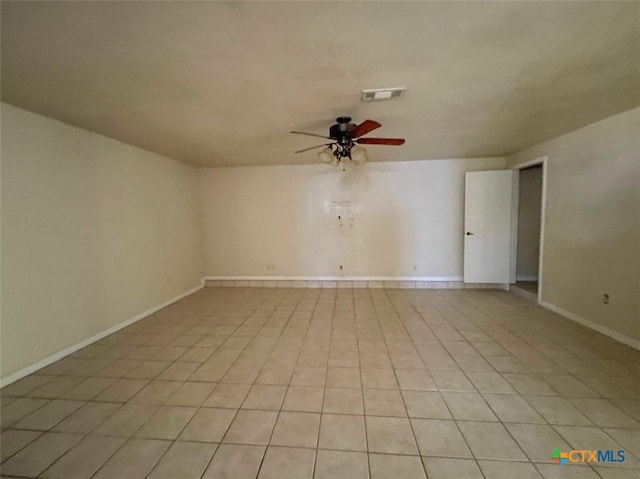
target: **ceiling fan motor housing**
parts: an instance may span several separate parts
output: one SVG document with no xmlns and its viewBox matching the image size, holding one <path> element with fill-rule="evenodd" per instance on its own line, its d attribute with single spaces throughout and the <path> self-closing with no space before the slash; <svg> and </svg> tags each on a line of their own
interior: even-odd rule
<svg viewBox="0 0 640 479">
<path fill-rule="evenodd" d="M 341 116 L 336 119 L 337 123 L 331 126 L 330 129 L 329 136 L 333 138 L 337 139 L 339 144 L 344 147 L 352 144 L 352 140 L 349 134 L 349 132 L 357 126 L 351 122 L 352 118 L 347 116 Z"/>
</svg>

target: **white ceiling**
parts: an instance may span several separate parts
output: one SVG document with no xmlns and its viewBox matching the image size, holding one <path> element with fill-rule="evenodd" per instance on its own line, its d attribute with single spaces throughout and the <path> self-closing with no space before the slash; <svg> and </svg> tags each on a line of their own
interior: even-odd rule
<svg viewBox="0 0 640 479">
<path fill-rule="evenodd" d="M 369 157 L 381 161 L 505 155 L 640 104 L 640 2 L 341 2 L 2 2 L 2 101 L 195 165 L 256 165 L 318 162 L 314 151 L 294 156 L 292 151 L 323 142 L 287 133 L 291 128 L 325 134 L 336 116 L 350 114 L 357 123 L 371 117 L 384 125 L 370 136 L 406 137 L 403 147 L 370 146 Z M 407 93 L 400 99 L 374 103 L 360 103 L 360 89 L 406 85 Z"/>
</svg>

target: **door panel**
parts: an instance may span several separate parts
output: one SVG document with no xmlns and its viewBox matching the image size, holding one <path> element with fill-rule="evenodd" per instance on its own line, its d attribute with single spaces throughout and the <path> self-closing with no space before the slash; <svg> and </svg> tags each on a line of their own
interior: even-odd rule
<svg viewBox="0 0 640 479">
<path fill-rule="evenodd" d="M 496 171 L 466 172 L 465 180 L 464 283 L 499 283 L 506 284 L 512 282 L 514 261 L 514 245 L 517 217 L 514 213 L 518 208 L 514 203 L 517 199 L 517 170 L 498 170 Z"/>
</svg>

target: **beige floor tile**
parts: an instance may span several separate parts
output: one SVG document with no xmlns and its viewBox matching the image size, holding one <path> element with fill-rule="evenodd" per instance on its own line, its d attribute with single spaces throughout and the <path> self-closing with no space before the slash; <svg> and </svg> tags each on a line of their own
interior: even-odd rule
<svg viewBox="0 0 640 479">
<path fill-rule="evenodd" d="M 148 479 L 200 479 L 203 473 L 215 451 L 217 444 L 211 444 L 191 442 L 175 442 L 167 451 L 148 477 Z"/>
<path fill-rule="evenodd" d="M 169 361 L 157 361 L 147 360 L 149 361 L 144 361 L 138 366 L 127 373 L 124 377 L 132 379 L 146 379 L 150 380 L 155 378 L 171 364 Z"/>
<path fill-rule="evenodd" d="M 601 427 L 619 427 L 640 429 L 640 423 L 613 405 L 610 401 L 603 399 L 579 398 L 571 398 L 567 400 L 583 414 L 589 418 L 592 422 Z"/>
<path fill-rule="evenodd" d="M 640 387 L 629 365 L 640 361 L 640 354 L 511 294 L 496 290 L 388 289 L 330 288 L 347 284 L 327 281 L 322 289 L 301 289 L 293 282 L 257 288 L 208 288 L 0 390 L 3 469 L 26 467 L 27 476 L 42 473 L 67 477 L 86 477 L 104 462 L 96 477 L 198 477 L 203 471 L 206 478 L 309 477 L 315 467 L 316 477 L 367 476 L 366 462 L 361 462 L 368 450 L 371 477 L 425 477 L 418 454 L 422 452 L 429 479 L 484 477 L 471 453 L 480 461 L 486 479 L 506 477 L 580 479 L 597 478 L 594 468 L 550 464 L 553 448 L 626 449 L 628 462 L 596 466 L 602 479 L 628 479 L 640 466 L 637 433 L 640 429 Z M 133 439 L 134 434 L 173 438 L 179 433 L 177 442 Z M 560 327 L 563 341 L 557 341 L 543 332 Z M 13 429 L 29 425 L 61 433 Z M 109 445 L 125 444 L 109 458 Z M 71 449 L 81 437 L 61 432 L 91 434 Z M 83 407 L 68 411 L 64 407 L 76 401 Z M 269 440 L 272 447 L 260 470 Z M 204 466 L 218 446 L 208 467 Z"/>
<path fill-rule="evenodd" d="M 172 406 L 190 406 L 199 407 L 211 393 L 215 387 L 215 383 L 184 382 L 177 391 L 166 400 L 165 404 Z"/>
<path fill-rule="evenodd" d="M 516 478 L 521 479 L 542 479 L 542 477 L 537 471 L 533 465 L 528 463 L 497 461 L 487 461 L 483 460 L 478 462 L 486 479 L 512 479 Z"/>
<path fill-rule="evenodd" d="M 599 474 L 602 479 L 638 479 L 640 476 L 640 470 L 636 470 L 632 471 L 628 469 L 613 468 L 609 467 L 604 467 L 594 466 L 594 470 Z"/>
<path fill-rule="evenodd" d="M 555 430 L 571 445 L 573 449 L 608 450 L 612 450 L 616 451 L 622 449 L 622 446 L 603 430 L 595 427 L 571 426 L 554 426 Z M 629 454 L 626 454 L 624 462 L 607 464 L 603 463 L 601 464 L 608 467 L 629 468 L 635 468 L 640 469 L 640 461 Z"/>
<path fill-rule="evenodd" d="M 200 363 L 186 362 L 174 362 L 172 364 L 159 374 L 157 378 L 161 380 L 185 381 L 200 367 Z"/>
<path fill-rule="evenodd" d="M 70 415 L 79 408 L 85 404 L 79 401 L 61 400 L 54 400 L 32 413 L 13 425 L 14 429 L 48 430 L 52 428 L 61 421 Z"/>
<path fill-rule="evenodd" d="M 483 394 L 484 398 L 492 409 L 502 422 L 534 423 L 541 424 L 545 424 L 546 422 L 521 396 L 513 394 Z"/>
<path fill-rule="evenodd" d="M 218 384 L 210 395 L 201 406 L 206 407 L 211 407 L 232 408 L 236 409 L 240 407 L 244 401 L 251 387 L 250 385 L 230 384 Z"/>
<path fill-rule="evenodd" d="M 267 449 L 258 477 L 260 479 L 280 479 L 284 477 L 292 479 L 312 479 L 315 456 L 315 451 L 312 449 L 307 449 L 271 446 Z"/>
<path fill-rule="evenodd" d="M 20 397 L 26 395 L 31 391 L 48 383 L 54 379 L 54 377 L 42 375 L 32 374 L 21 379 L 7 386 L 3 387 L 0 391 L 0 395 L 2 398 L 13 397 Z"/>
<path fill-rule="evenodd" d="M 550 386 L 540 378 L 537 376 L 529 374 L 504 374 L 503 376 L 520 394 L 541 395 L 557 395 L 558 393 Z"/>
<path fill-rule="evenodd" d="M 254 385 L 249 392 L 242 406 L 243 409 L 277 410 L 281 408 L 287 389 L 287 386 L 265 385 Z"/>
<path fill-rule="evenodd" d="M 399 385 L 402 390 L 437 390 L 438 388 L 435 382 L 429 372 L 425 370 L 396 370 Z"/>
<path fill-rule="evenodd" d="M 472 383 L 468 380 L 467 375 L 461 372 L 451 371 L 445 371 L 435 370 L 430 372 L 433 379 L 440 391 L 472 392 L 476 392 L 476 389 Z M 477 374 L 488 374 L 486 373 L 474 373 Z"/>
<path fill-rule="evenodd" d="M 126 402 L 139 392 L 144 386 L 148 384 L 148 381 L 143 379 L 119 379 L 118 381 L 109 387 L 93 399 L 97 401 L 116 402 Z"/>
<path fill-rule="evenodd" d="M 385 352 L 366 352 L 361 350 L 359 353 L 360 360 L 360 364 L 362 369 L 385 369 L 392 370 L 392 364 L 389 355 Z"/>
<path fill-rule="evenodd" d="M 515 389 L 498 373 L 492 372 L 468 372 L 467 375 L 477 390 L 483 393 L 516 393 Z"/>
<path fill-rule="evenodd" d="M 221 442 L 232 421 L 236 415 L 236 410 L 232 409 L 212 408 L 200 408 L 193 416 L 180 435 L 179 440 L 184 441 L 215 442 Z"/>
<path fill-rule="evenodd" d="M 238 384 L 253 384 L 260 372 L 261 368 L 260 366 L 252 365 L 236 364 L 229 369 L 220 382 Z"/>
<path fill-rule="evenodd" d="M 179 359 L 188 349 L 187 347 L 177 346 L 168 346 L 158 351 L 154 356 L 153 354 L 152 359 L 156 360 L 175 361 Z"/>
<path fill-rule="evenodd" d="M 279 446 L 308 447 L 314 448 L 317 446 L 320 420 L 320 414 L 299 412 L 286 412 L 282 411 L 279 415 L 269 444 Z"/>
<path fill-rule="evenodd" d="M 82 435 L 61 433 L 45 433 L 2 464 L 2 473 L 9 476 L 37 477 L 41 473 L 55 461 L 82 439 Z"/>
<path fill-rule="evenodd" d="M 290 386 L 287 391 L 283 405 L 282 410 L 305 412 L 321 412 L 324 395 L 324 388 L 318 387 L 294 386 Z"/>
<path fill-rule="evenodd" d="M 225 444 L 221 444 L 218 448 L 205 473 L 201 479 L 255 479 L 261 464 L 266 448 L 263 446 L 256 446 Z"/>
<path fill-rule="evenodd" d="M 361 371 L 362 388 L 377 389 L 398 389 L 399 387 L 394 371 L 391 369 L 367 369 L 363 368 Z"/>
<path fill-rule="evenodd" d="M 277 412 L 273 411 L 240 410 L 234 419 L 225 437 L 223 442 L 228 443 L 256 445 L 265 445 L 269 442 L 277 417 Z"/>
<path fill-rule="evenodd" d="M 43 433 L 40 431 L 14 430 L 5 430 L 1 432 L 0 441 L 0 463 L 3 462 L 11 456 L 22 449 L 37 438 Z"/>
<path fill-rule="evenodd" d="M 412 419 L 411 422 L 421 455 L 426 456 L 470 457 L 471 454 L 455 422 L 450 420 L 418 419 Z"/>
<path fill-rule="evenodd" d="M 520 361 L 516 358 L 511 356 L 486 356 L 487 361 L 499 372 L 504 373 L 526 373 L 530 370 Z"/>
<path fill-rule="evenodd" d="M 102 423 L 98 428 L 94 430 L 92 434 L 109 436 L 126 437 L 132 437 L 138 429 L 155 413 L 159 406 L 153 405 L 128 403 L 123 406 Z"/>
<path fill-rule="evenodd" d="M 409 417 L 419 418 L 450 419 L 451 415 L 447 406 L 440 393 L 435 391 L 402 391 L 402 393 Z"/>
<path fill-rule="evenodd" d="M 164 439 L 171 440 L 176 439 L 182 430 L 187 424 L 196 411 L 196 408 L 189 407 L 167 406 L 163 406 L 155 412 L 153 416 L 135 433 L 135 437 L 153 439 Z"/>
<path fill-rule="evenodd" d="M 218 362 L 205 362 L 188 378 L 192 381 L 207 382 L 220 382 L 232 365 L 233 361 L 225 362 L 227 361 L 222 361 Z"/>
<path fill-rule="evenodd" d="M 599 476 L 594 470 L 587 466 L 564 465 L 560 467 L 556 464 L 535 464 L 538 470 L 544 479 L 600 479 L 604 478 L 607 479 L 606 476 Z M 628 477 L 622 476 L 617 479 L 631 479 Z"/>
<path fill-rule="evenodd" d="M 185 383 L 178 381 L 155 380 L 150 382 L 139 391 L 131 400 L 132 403 L 157 404 L 165 404 L 169 397 L 170 397 Z"/>
<path fill-rule="evenodd" d="M 330 388 L 326 387 L 323 406 L 323 413 L 330 413 L 355 414 L 364 414 L 362 392 L 360 389 L 344 388 Z"/>
<path fill-rule="evenodd" d="M 62 399 L 77 400 L 90 400 L 113 384 L 117 380 L 114 378 L 88 378 L 61 396 Z"/>
<path fill-rule="evenodd" d="M 478 459 L 520 460 L 526 460 L 526 456 L 509 434 L 502 424 L 497 423 L 481 422 L 459 421 L 458 425 L 465 439 L 474 455 Z"/>
<path fill-rule="evenodd" d="M 123 438 L 88 436 L 83 439 L 42 474 L 40 477 L 51 479 L 88 479 L 94 475 L 98 470 L 124 443 L 127 439 Z"/>
<path fill-rule="evenodd" d="M 551 462 L 551 456 L 553 448 L 557 447 L 561 450 L 571 450 L 570 446 L 551 426 L 545 425 L 521 424 L 507 424 L 506 426 L 509 431 L 529 458 L 531 460 L 537 462 Z"/>
<path fill-rule="evenodd" d="M 563 397 L 579 397 L 586 398 L 588 397 L 595 398 L 599 397 L 599 394 L 573 376 L 569 375 L 557 375 L 545 374 L 542 379 L 554 388 L 553 389 L 559 392 Z"/>
<path fill-rule="evenodd" d="M 386 479 L 391 478 L 414 479 L 426 479 L 422 462 L 418 456 L 407 456 L 384 454 L 370 454 L 369 456 L 371 479 Z"/>
<path fill-rule="evenodd" d="M 475 461 L 471 459 L 457 459 L 433 457 L 422 457 L 425 467 L 429 479 L 485 479 Z"/>
<path fill-rule="evenodd" d="M 369 468 L 367 454 L 363 452 L 331 451 L 324 450 L 318 450 L 315 465 L 314 479 L 369 479 Z"/>
<path fill-rule="evenodd" d="M 289 384 L 293 375 L 294 367 L 294 363 L 288 364 L 274 363 L 272 364 L 267 364 L 262 370 L 256 380 L 256 384 L 271 385 L 283 385 L 285 386 Z"/>
<path fill-rule="evenodd" d="M 604 430 L 627 450 L 637 457 L 640 457 L 640 432 L 636 429 L 624 429 L 608 428 Z"/>
<path fill-rule="evenodd" d="M 291 381 L 291 385 L 298 386 L 311 386 L 324 387 L 325 385 L 327 371 L 325 367 L 317 367 L 297 366 L 294 371 Z"/>
<path fill-rule="evenodd" d="M 210 357 L 214 351 L 214 348 L 200 347 L 193 347 L 188 350 L 180 357 L 180 361 L 187 362 L 201 363 L 206 361 Z"/>
<path fill-rule="evenodd" d="M 498 420 L 480 394 L 476 393 L 456 392 L 442 392 L 442 396 L 455 419 L 460 420 L 491 421 L 496 421 Z"/>
<path fill-rule="evenodd" d="M 611 402 L 617 407 L 636 419 L 636 420 L 640 421 L 640 399 L 612 399 Z"/>
<path fill-rule="evenodd" d="M 562 425 L 592 425 L 593 423 L 577 409 L 573 406 L 565 399 L 560 397 L 540 396 L 525 396 L 525 398 L 533 407 L 541 415 L 551 424 Z"/>
<path fill-rule="evenodd" d="M 145 478 L 150 471 L 159 460 L 172 443 L 170 441 L 143 439 L 130 439 L 110 458 L 92 479 L 111 479 L 116 478 L 139 479 Z"/>
<path fill-rule="evenodd" d="M 330 368 L 339 367 L 360 368 L 359 355 L 357 351 L 331 351 L 329 354 L 328 367 Z"/>
<path fill-rule="evenodd" d="M 120 359 L 115 361 L 100 371 L 95 375 L 97 377 L 116 378 L 122 378 L 130 371 L 141 364 L 142 361 L 136 360 Z"/>
<path fill-rule="evenodd" d="M 390 453 L 414 455 L 418 455 L 418 452 L 409 420 L 404 418 L 380 417 L 370 417 L 365 417 L 368 447 L 370 452 Z"/>
<path fill-rule="evenodd" d="M 91 402 L 85 404 L 55 426 L 54 431 L 65 432 L 87 434 L 89 433 L 101 424 L 121 407 L 121 403 L 105 403 Z"/>
<path fill-rule="evenodd" d="M 367 449 L 364 417 L 359 415 L 327 414 L 323 414 L 321 420 L 320 431 L 318 445 L 319 448 L 358 451 L 366 451 Z"/>
<path fill-rule="evenodd" d="M 407 413 L 402 396 L 399 390 L 364 389 L 363 394 L 365 415 L 388 416 L 406 417 Z"/>
<path fill-rule="evenodd" d="M 42 398 L 50 398 L 48 399 L 58 398 L 87 379 L 85 377 L 73 376 L 60 376 L 54 378 L 45 384 L 30 391 L 26 395 L 27 397 Z"/>
<path fill-rule="evenodd" d="M 478 354 L 472 355 L 456 355 L 452 355 L 455 361 L 463 372 L 491 372 L 495 369 L 487 360 L 491 356 L 486 356 L 487 359 Z M 503 357 L 493 356 L 499 360 Z"/>
<path fill-rule="evenodd" d="M 326 386 L 332 388 L 361 388 L 361 383 L 360 368 L 334 367 L 329 367 L 327 373 L 327 379 Z"/>
<path fill-rule="evenodd" d="M 3 404 L 0 415 L 1 426 L 3 429 L 10 427 L 26 416 L 43 407 L 51 401 L 46 399 L 24 398 L 18 398 L 7 405 Z"/>
</svg>

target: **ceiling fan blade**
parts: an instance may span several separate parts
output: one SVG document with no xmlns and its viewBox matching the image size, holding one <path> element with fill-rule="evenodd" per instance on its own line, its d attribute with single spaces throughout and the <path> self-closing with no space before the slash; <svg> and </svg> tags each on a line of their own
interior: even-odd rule
<svg viewBox="0 0 640 479">
<path fill-rule="evenodd" d="M 351 138 L 358 138 L 382 126 L 380 123 L 372 120 L 366 120 L 358 125 L 350 131 Z"/>
<path fill-rule="evenodd" d="M 332 143 L 328 143 L 326 144 L 318 145 L 300 150 L 293 152 L 296 153 L 300 153 L 315 149 L 328 146 L 334 144 Z"/>
<path fill-rule="evenodd" d="M 405 139 L 395 138 L 362 138 L 355 140 L 356 143 L 361 144 L 386 145 L 402 145 L 405 143 Z"/>
<path fill-rule="evenodd" d="M 334 138 L 323 135 L 312 133 L 297 131 L 290 131 L 290 133 L 316 137 L 327 139 L 336 139 Z"/>
</svg>

